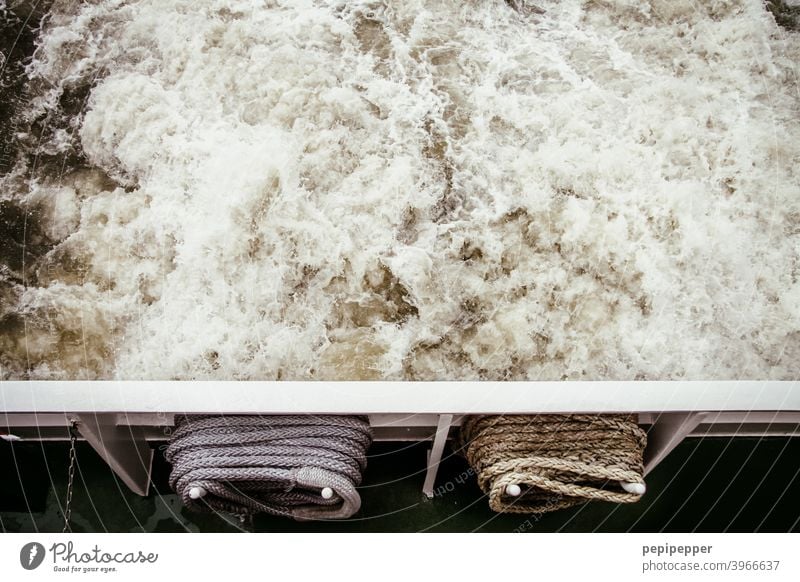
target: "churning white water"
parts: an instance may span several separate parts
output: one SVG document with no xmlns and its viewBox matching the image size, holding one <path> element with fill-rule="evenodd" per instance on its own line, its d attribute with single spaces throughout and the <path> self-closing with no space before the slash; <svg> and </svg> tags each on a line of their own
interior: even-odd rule
<svg viewBox="0 0 800 582">
<path fill-rule="evenodd" d="M 35 216 L 42 252 L 27 265 L 4 267 L 0 378 L 139 379 L 799 379 L 800 375 L 800 34 L 779 26 L 760 0 L 356 1 L 332 0 L 104 0 L 53 6 L 27 71 L 31 89 L 21 119 L 49 119 L 53 128 L 30 140 L 29 156 L 4 177 L 0 197 Z M 78 151 L 81 164 L 41 164 Z M 79 93 L 80 107 L 65 107 L 68 92 Z"/>
</svg>

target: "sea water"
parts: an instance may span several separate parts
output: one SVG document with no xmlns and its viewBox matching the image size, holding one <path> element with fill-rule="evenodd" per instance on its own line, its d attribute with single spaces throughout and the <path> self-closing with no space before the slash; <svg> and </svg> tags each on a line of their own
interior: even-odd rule
<svg viewBox="0 0 800 582">
<path fill-rule="evenodd" d="M 23 66 L 7 50 L 0 65 L 20 68 L 23 82 L 3 109 L 6 163 L 0 189 L 0 379 L 186 379 L 305 380 L 799 379 L 800 371 L 800 32 L 778 25 L 761 0 L 357 1 L 331 0 L 98 0 L 52 3 Z"/>
</svg>

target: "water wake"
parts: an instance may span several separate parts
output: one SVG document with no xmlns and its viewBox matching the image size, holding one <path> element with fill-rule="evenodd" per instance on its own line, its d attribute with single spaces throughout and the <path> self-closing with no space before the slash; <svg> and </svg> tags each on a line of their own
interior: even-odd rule
<svg viewBox="0 0 800 582">
<path fill-rule="evenodd" d="M 800 368 L 800 102 L 798 95 L 799 33 L 780 27 L 760 0 L 670 1 L 448 2 L 162 0 L 54 3 L 44 20 L 31 61 L 16 73 L 18 102 L 3 111 L 5 164 L 0 196 L 0 377 L 55 379 L 799 379 Z M 3 52 L 5 71 L 14 58 Z"/>
</svg>

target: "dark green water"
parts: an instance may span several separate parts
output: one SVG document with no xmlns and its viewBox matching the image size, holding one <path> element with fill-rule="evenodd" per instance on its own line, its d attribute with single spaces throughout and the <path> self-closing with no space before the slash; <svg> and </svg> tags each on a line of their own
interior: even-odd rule
<svg viewBox="0 0 800 582">
<path fill-rule="evenodd" d="M 422 442 L 410 445 L 380 443 L 373 446 L 362 492 L 363 510 L 353 519 L 343 522 L 296 523 L 282 518 L 256 517 L 252 524 L 241 525 L 237 520 L 188 512 L 165 484 L 169 466 L 157 455 L 154 471 L 154 492 L 144 499 L 129 492 L 88 445 L 80 443 L 73 509 L 73 530 L 77 532 L 182 531 L 233 532 L 245 529 L 261 532 L 317 531 L 322 532 L 401 532 L 434 531 L 442 532 L 593 531 L 684 532 L 688 531 L 777 532 L 800 531 L 800 439 L 709 438 L 685 440 L 647 479 L 648 492 L 641 502 L 630 505 L 592 504 L 548 514 L 538 519 L 522 515 L 497 515 L 492 512 L 463 459 L 450 455 L 442 465 L 437 483 L 439 494 L 429 501 L 421 493 L 427 447 Z M 61 500 L 65 497 L 68 451 L 66 444 L 2 443 L 0 450 L 0 528 L 7 532 L 62 531 Z"/>
</svg>

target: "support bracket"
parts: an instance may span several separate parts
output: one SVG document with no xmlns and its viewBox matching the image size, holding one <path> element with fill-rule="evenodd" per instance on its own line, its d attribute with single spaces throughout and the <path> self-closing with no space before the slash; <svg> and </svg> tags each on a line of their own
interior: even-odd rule
<svg viewBox="0 0 800 582">
<path fill-rule="evenodd" d="M 653 424 L 648 432 L 648 443 L 645 453 L 644 474 L 647 475 L 708 416 L 709 412 L 671 412 L 658 414 L 655 419 Z"/>
<path fill-rule="evenodd" d="M 428 457 L 425 481 L 423 485 L 423 493 L 429 498 L 433 498 L 434 494 L 434 486 L 439 466 L 453 419 L 453 414 L 441 414 L 438 418 L 436 431 L 431 449 Z"/>
<path fill-rule="evenodd" d="M 117 415 L 112 413 L 104 414 L 87 413 L 74 416 L 78 431 L 106 462 L 118 477 L 136 494 L 144 496 L 148 495 L 152 464 L 154 454 L 147 442 L 141 426 L 117 426 Z"/>
</svg>

